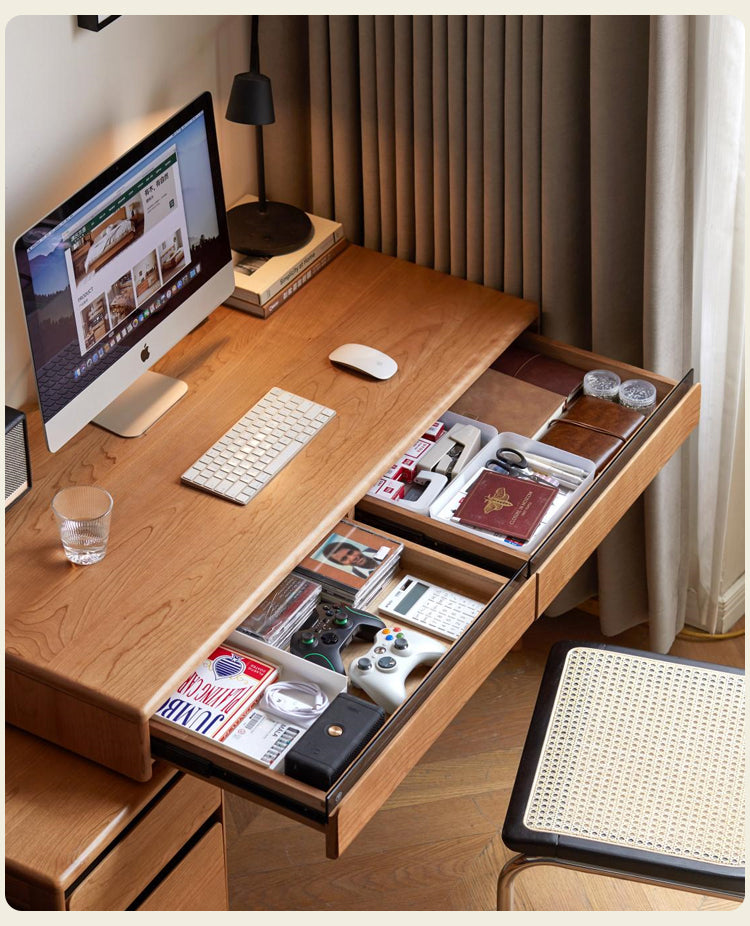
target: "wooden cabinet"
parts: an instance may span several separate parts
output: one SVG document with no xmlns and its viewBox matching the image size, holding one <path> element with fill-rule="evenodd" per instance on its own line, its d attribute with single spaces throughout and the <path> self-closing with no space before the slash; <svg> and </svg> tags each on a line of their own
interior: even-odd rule
<svg viewBox="0 0 750 926">
<path fill-rule="evenodd" d="M 223 861 L 225 856 L 223 825 L 215 823 L 164 878 L 136 909 L 143 911 L 220 911 L 228 909 L 228 901 L 226 873 Z"/>
<path fill-rule="evenodd" d="M 194 906 L 189 909 L 227 909 L 226 867 L 223 841 L 217 842 L 215 834 L 222 831 L 222 792 L 213 786 L 181 774 L 164 763 L 156 763 L 150 782 L 140 784 L 9 726 L 6 730 L 6 896 L 10 905 L 23 909 L 118 910 L 160 902 L 151 900 L 168 876 L 174 886 L 192 858 L 209 836 L 211 848 L 211 879 L 195 879 L 191 885 L 191 902 L 213 905 L 223 899 L 223 906 Z"/>
<path fill-rule="evenodd" d="M 657 384 L 660 405 L 542 546 L 531 556 L 499 554 L 493 545 L 365 497 L 368 488 L 538 317 L 531 303 L 352 246 L 267 321 L 221 307 L 156 367 L 189 383 L 189 394 L 142 439 L 128 441 L 89 427 L 53 457 L 44 450 L 38 416 L 29 416 L 34 489 L 7 514 L 6 531 L 6 708 L 9 721 L 140 781 L 150 778 L 153 755 L 322 831 L 331 858 L 343 851 L 469 697 L 640 493 L 697 423 L 699 388 L 637 370 Z M 409 698 L 327 793 L 243 760 L 214 744 L 151 719 L 167 695 L 326 534 L 341 517 L 354 515 L 406 538 L 405 561 L 487 603 L 484 612 L 433 669 L 417 676 Z M 274 384 L 336 409 L 336 416 L 251 504 L 242 508 L 180 484 L 180 474 Z M 116 501 L 107 557 L 94 567 L 73 567 L 63 560 L 48 503 L 61 485 L 95 482 L 107 486 Z M 400 367 L 393 379 L 374 382 L 334 368 L 327 359 L 332 349 L 345 342 L 364 342 L 389 353 Z M 535 347 L 586 369 L 604 364 L 604 359 L 530 336 Z"/>
</svg>

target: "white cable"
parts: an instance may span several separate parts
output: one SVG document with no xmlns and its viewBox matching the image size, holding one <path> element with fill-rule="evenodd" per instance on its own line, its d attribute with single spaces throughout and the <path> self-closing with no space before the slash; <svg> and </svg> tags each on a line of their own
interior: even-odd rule
<svg viewBox="0 0 750 926">
<path fill-rule="evenodd" d="M 261 706 L 283 718 L 299 722 L 317 718 L 329 704 L 329 699 L 320 687 L 314 683 L 299 681 L 283 681 L 270 685 L 265 691 Z M 312 696 L 314 700 L 313 705 L 305 705 L 296 700 L 295 695 L 305 695 Z M 291 697 L 298 706 L 291 707 L 288 702 Z"/>
</svg>

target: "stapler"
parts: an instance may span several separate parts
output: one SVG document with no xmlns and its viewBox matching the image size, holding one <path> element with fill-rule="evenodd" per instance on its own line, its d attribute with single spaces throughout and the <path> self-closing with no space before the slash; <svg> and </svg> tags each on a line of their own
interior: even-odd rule
<svg viewBox="0 0 750 926">
<path fill-rule="evenodd" d="M 423 455 L 417 462 L 417 471 L 427 470 L 445 475 L 450 479 L 459 474 L 476 452 L 480 449 L 481 441 L 481 430 L 474 426 L 460 423 L 454 425 L 449 431 L 436 441 L 434 446 Z"/>
</svg>

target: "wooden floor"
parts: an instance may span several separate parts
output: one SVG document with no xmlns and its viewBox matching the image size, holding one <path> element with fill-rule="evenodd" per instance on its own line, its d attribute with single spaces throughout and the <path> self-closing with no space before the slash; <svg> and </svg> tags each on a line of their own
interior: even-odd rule
<svg viewBox="0 0 750 926">
<path fill-rule="evenodd" d="M 497 874 L 510 854 L 501 841 L 502 824 L 548 648 L 558 639 L 599 640 L 596 618 L 576 611 L 558 618 L 542 618 L 528 631 L 521 646 L 506 657 L 339 860 L 325 859 L 323 835 L 228 794 L 226 806 L 230 904 L 233 910 L 495 910 Z M 738 905 L 693 894 L 540 866 L 521 874 L 515 885 L 515 908 L 530 910 L 730 910 Z M 744 638 L 709 643 L 676 641 L 671 653 L 714 663 L 744 667 L 744 642 Z M 640 626 L 607 642 L 647 649 L 647 631 Z"/>
</svg>

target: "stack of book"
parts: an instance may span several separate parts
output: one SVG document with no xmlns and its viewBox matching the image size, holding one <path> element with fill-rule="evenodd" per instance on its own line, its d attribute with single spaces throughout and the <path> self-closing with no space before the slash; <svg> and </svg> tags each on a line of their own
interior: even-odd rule
<svg viewBox="0 0 750 926">
<path fill-rule="evenodd" d="M 290 573 L 243 622 L 236 630 L 261 640 L 283 650 L 294 632 L 302 626 L 313 611 L 321 593 L 321 585 Z"/>
<path fill-rule="evenodd" d="M 347 243 L 341 223 L 314 215 L 308 214 L 313 226 L 313 235 L 309 242 L 297 250 L 289 253 L 272 257 L 261 257 L 247 256 L 233 251 L 235 290 L 226 301 L 227 305 L 261 317 L 268 317 L 346 248 Z M 257 197 L 245 196 L 239 203 L 254 202 Z"/>
<path fill-rule="evenodd" d="M 294 570 L 296 574 L 321 584 L 324 596 L 350 603 L 354 608 L 363 608 L 379 593 L 394 574 L 404 545 L 397 541 L 343 520 L 334 529 L 315 550 L 302 561 Z"/>
</svg>

